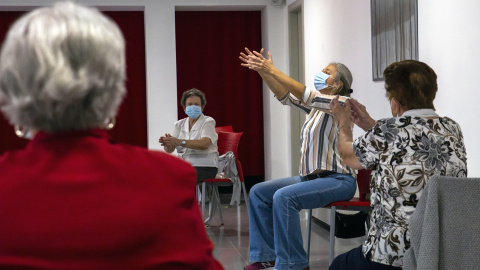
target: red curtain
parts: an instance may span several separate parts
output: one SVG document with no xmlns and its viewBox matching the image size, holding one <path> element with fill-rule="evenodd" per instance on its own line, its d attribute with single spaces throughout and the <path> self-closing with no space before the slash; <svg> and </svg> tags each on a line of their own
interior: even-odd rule
<svg viewBox="0 0 480 270">
<path fill-rule="evenodd" d="M 206 94 L 207 104 L 204 114 L 215 118 L 217 126 L 232 125 L 235 132 L 244 131 L 239 147 L 239 158 L 242 163 L 243 171 L 246 176 L 264 176 L 263 111 L 262 80 L 257 73 L 240 66 L 239 54 L 246 47 L 257 50 L 261 49 L 261 11 L 238 11 L 203 12 L 177 11 L 175 15 L 176 31 L 176 43 L 178 110 L 179 119 L 186 117 L 180 102 L 182 92 L 192 88 L 198 88 Z"/>
<path fill-rule="evenodd" d="M 145 45 L 145 34 L 144 11 L 116 11 L 114 12 L 103 12 L 118 24 L 124 36 L 126 44 L 126 54 L 127 76 L 126 84 L 127 92 L 126 96 L 121 105 L 117 118 L 116 126 L 109 132 L 115 141 L 144 147 L 148 147 L 147 132 L 147 108 L 146 85 L 146 68 Z"/>
<path fill-rule="evenodd" d="M 116 12 L 103 12 L 110 17 L 118 24 L 124 35 L 126 42 L 127 80 L 126 82 L 127 94 L 120 108 L 116 121 L 116 125 L 110 132 L 113 139 L 118 142 L 147 147 L 147 121 L 146 98 L 145 47 L 144 22 L 144 15 L 143 11 L 120 11 Z M 0 122 L 0 153 L 9 150 L 23 148 L 28 141 L 14 136 L 13 128 L 2 115 Z M 0 39 L 2 43 L 10 25 L 25 12 L 14 12 L 0 11 Z"/>
<path fill-rule="evenodd" d="M 15 149 L 19 149 L 23 148 L 28 142 L 28 140 L 19 138 L 15 135 L 13 126 L 10 125 L 8 121 L 0 111 L 0 153 L 2 153 L 6 150 Z M 0 11 L 0 39 L 3 45 L 3 41 L 9 28 L 14 21 L 25 13 L 23 12 L 12 12 Z"/>
</svg>

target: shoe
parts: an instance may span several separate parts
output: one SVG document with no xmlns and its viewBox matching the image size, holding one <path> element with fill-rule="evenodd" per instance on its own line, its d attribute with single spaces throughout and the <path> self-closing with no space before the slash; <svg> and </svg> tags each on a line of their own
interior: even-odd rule
<svg viewBox="0 0 480 270">
<path fill-rule="evenodd" d="M 244 267 L 244 270 L 255 270 L 266 269 L 273 270 L 275 265 L 275 261 L 269 261 L 267 262 L 256 262 L 252 264 L 248 265 Z"/>
</svg>

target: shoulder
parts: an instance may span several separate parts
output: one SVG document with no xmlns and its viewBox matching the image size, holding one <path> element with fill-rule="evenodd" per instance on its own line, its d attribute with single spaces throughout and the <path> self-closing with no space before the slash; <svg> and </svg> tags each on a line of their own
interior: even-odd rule
<svg viewBox="0 0 480 270">
<path fill-rule="evenodd" d="M 187 123 L 188 117 L 181 119 L 175 122 L 174 125 L 176 127 L 180 127 L 184 125 L 185 125 L 186 121 Z"/>
<path fill-rule="evenodd" d="M 204 119 L 205 123 L 214 123 L 215 125 L 216 121 L 214 120 L 215 119 L 209 116 L 205 116 L 204 114 Z"/>
<path fill-rule="evenodd" d="M 443 123 L 454 126 L 458 126 L 459 128 L 459 124 L 454 120 L 450 118 L 445 116 L 446 117 L 440 117 L 439 120 Z"/>
<path fill-rule="evenodd" d="M 202 114 L 202 119 L 199 121 L 201 121 L 200 125 L 204 128 L 214 129 L 216 125 L 216 121 L 211 117 L 203 115 Z"/>
</svg>

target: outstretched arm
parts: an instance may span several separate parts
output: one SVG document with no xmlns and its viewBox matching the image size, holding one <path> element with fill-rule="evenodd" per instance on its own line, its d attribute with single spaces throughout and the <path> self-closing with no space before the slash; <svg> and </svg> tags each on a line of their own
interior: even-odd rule
<svg viewBox="0 0 480 270">
<path fill-rule="evenodd" d="M 267 85 L 271 90 L 276 97 L 280 100 L 288 94 L 288 91 L 277 81 L 272 77 L 266 73 L 264 72 L 259 72 L 257 71 L 259 75 L 260 75 Z M 240 64 L 243 66 L 250 68 L 249 64 L 248 63 L 248 57 L 250 56 L 254 56 L 252 52 L 247 48 L 245 48 L 247 54 L 241 52 L 239 57 L 244 63 Z M 264 49 L 262 48 L 260 52 L 262 55 L 264 50 Z"/>
<path fill-rule="evenodd" d="M 255 51 L 251 52 L 248 48 L 244 48 L 248 54 L 240 53 L 240 59 L 244 62 L 241 65 L 250 69 L 257 71 L 267 84 L 272 91 L 277 97 L 279 99 L 283 98 L 289 92 L 293 94 L 297 99 L 302 100 L 305 87 L 306 86 L 291 78 L 273 66 L 273 61 L 272 56 L 269 51 L 267 60 L 263 55 L 263 48 L 259 53 Z"/>
</svg>

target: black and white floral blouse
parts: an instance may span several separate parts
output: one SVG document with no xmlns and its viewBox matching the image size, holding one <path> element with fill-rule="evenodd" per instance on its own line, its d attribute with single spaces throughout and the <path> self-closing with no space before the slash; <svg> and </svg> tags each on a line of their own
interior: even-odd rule
<svg viewBox="0 0 480 270">
<path fill-rule="evenodd" d="M 430 119 L 414 116 L 404 116 L 400 117 L 378 120 L 373 128 L 353 142 L 353 150 L 364 168 L 372 168 L 372 178 L 370 186 L 372 211 L 370 227 L 367 239 L 363 245 L 363 252 L 366 256 L 370 252 L 372 261 L 402 268 L 404 252 L 410 247 L 410 233 L 408 229 L 409 220 L 428 180 L 433 175 L 441 175 L 463 177 L 467 177 L 466 151 L 460 126 L 450 118 L 444 117 Z"/>
</svg>

